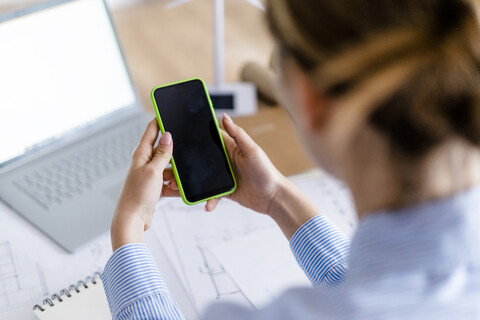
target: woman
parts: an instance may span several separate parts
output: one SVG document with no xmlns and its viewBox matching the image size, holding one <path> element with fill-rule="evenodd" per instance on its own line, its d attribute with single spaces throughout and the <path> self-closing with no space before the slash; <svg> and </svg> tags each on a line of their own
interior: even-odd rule
<svg viewBox="0 0 480 320">
<path fill-rule="evenodd" d="M 360 220 L 358 229 L 351 243 L 284 177 L 275 169 L 265 154 L 242 129 L 225 116 L 223 120 L 227 150 L 238 179 L 238 188 L 230 198 L 249 208 L 272 217 L 284 232 L 299 263 L 316 288 L 291 289 L 263 310 L 250 311 L 229 303 L 214 306 L 204 315 L 205 319 L 388 319 L 396 318 L 441 319 L 480 319 L 480 187 L 480 111 L 478 83 L 480 72 L 480 35 L 477 15 L 480 11 L 480 0 L 443 0 L 270 0 L 268 4 L 267 17 L 278 48 L 278 92 L 312 157 L 318 165 L 346 182 L 351 189 Z M 112 224 L 113 255 L 107 264 L 103 280 L 114 318 L 150 318 L 181 319 L 181 312 L 171 296 L 148 250 L 143 244 L 143 233 L 150 225 L 158 195 L 176 196 L 178 192 L 171 171 L 164 169 L 171 156 L 173 143 L 169 132 L 162 135 L 159 145 L 153 148 L 158 132 L 157 124 L 152 120 L 134 154 L 130 170 Z M 206 210 L 213 210 L 219 200 L 209 200 Z M 162 188 L 162 178 L 169 183 Z"/>
</svg>

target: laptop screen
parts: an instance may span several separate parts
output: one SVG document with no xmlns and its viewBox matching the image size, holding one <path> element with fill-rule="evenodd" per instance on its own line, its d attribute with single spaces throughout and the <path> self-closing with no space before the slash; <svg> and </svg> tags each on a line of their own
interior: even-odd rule
<svg viewBox="0 0 480 320">
<path fill-rule="evenodd" d="M 74 130 L 82 128 L 119 109 L 134 105 L 135 95 L 105 7 L 102 0 L 77 0 L 67 2 L 12 19 L 0 22 L 0 166 L 8 161 L 55 140 Z"/>
</svg>

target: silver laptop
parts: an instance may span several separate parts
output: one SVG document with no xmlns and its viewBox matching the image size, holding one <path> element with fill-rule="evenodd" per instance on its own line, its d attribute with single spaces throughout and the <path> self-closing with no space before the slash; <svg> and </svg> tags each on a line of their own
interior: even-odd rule
<svg viewBox="0 0 480 320">
<path fill-rule="evenodd" d="M 146 124 L 154 116 L 143 111 L 131 82 L 104 0 L 61 0 L 34 7 L 0 17 L 0 199 L 40 229 L 68 251 L 72 252 L 87 242 L 109 229 L 116 202 L 120 192 L 132 152 Z"/>
</svg>

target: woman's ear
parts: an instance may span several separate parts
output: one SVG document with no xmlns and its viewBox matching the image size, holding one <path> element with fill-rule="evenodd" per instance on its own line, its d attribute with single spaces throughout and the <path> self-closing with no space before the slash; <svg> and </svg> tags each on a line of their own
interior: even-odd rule
<svg viewBox="0 0 480 320">
<path fill-rule="evenodd" d="M 297 95 L 296 99 L 297 106 L 302 116 L 302 121 L 308 131 L 319 131 L 323 130 L 327 123 L 331 110 L 331 105 L 326 97 L 321 94 L 314 86 L 309 77 L 295 61 L 291 61 L 288 66 L 289 70 L 289 79 L 290 77 L 289 85 L 292 86 Z"/>
</svg>

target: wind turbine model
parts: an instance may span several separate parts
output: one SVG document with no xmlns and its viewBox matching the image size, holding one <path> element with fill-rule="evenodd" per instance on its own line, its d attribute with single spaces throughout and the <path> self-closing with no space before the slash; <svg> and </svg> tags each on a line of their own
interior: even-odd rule
<svg viewBox="0 0 480 320">
<path fill-rule="evenodd" d="M 225 52 L 224 29 L 225 15 L 224 0 L 215 0 L 214 9 L 214 15 L 215 19 L 214 28 L 214 50 L 215 80 L 214 84 L 208 85 L 208 90 L 214 107 L 216 111 L 225 112 L 233 116 L 240 116 L 254 114 L 257 109 L 257 99 L 255 86 L 251 83 L 247 82 L 229 83 L 225 83 Z M 173 0 L 165 6 L 168 9 L 184 4 L 193 0 Z M 264 11 L 264 7 L 259 0 L 243 0 Z"/>
</svg>

